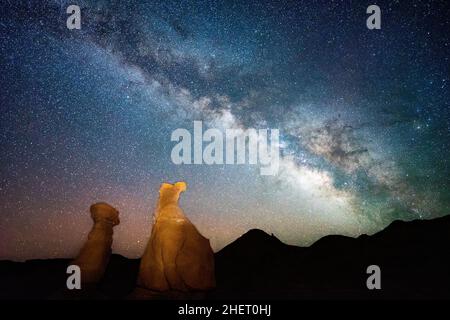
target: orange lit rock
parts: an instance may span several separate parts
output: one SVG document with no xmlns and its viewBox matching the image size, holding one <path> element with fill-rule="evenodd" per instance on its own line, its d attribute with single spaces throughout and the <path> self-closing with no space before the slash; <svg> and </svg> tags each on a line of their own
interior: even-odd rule
<svg viewBox="0 0 450 320">
<path fill-rule="evenodd" d="M 81 270 L 81 281 L 86 284 L 99 282 L 98 281 L 102 278 L 111 254 L 111 247 L 113 240 L 113 227 L 120 223 L 118 211 L 107 203 L 95 203 L 90 208 L 91 216 L 94 221 L 94 224 L 88 236 L 87 240 L 81 249 L 77 257 L 72 263 L 79 266 Z"/>
<path fill-rule="evenodd" d="M 204 291 L 215 287 L 214 261 L 213 253 L 208 239 L 202 236 L 196 228 L 184 214 L 178 203 L 180 193 L 186 190 L 186 183 L 178 182 L 173 185 L 166 183 L 161 184 L 159 200 L 155 215 L 155 220 L 147 247 L 141 261 L 138 279 L 138 286 L 154 291 L 163 292 L 176 290 L 183 292 Z"/>
</svg>

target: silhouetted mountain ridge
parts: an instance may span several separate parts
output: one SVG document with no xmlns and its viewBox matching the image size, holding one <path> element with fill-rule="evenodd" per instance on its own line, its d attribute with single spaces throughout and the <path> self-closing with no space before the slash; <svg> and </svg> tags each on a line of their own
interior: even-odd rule
<svg viewBox="0 0 450 320">
<path fill-rule="evenodd" d="M 430 220 L 394 221 L 383 230 L 371 236 L 363 235 L 356 238 L 337 235 L 324 236 L 309 247 L 299 247 L 285 244 L 276 237 L 258 229 L 250 230 L 215 254 L 217 289 L 209 294 L 209 299 L 232 298 L 286 298 L 290 299 L 315 298 L 450 298 L 450 215 Z M 71 259 L 33 260 L 22 262 L 0 261 L 0 298 L 124 298 L 134 290 L 140 259 L 129 259 L 113 253 L 102 282 L 95 288 L 88 292 L 68 293 L 64 288 L 67 275 L 64 271 Z M 382 290 L 368 290 L 366 286 L 367 267 L 373 263 L 381 267 Z"/>
</svg>

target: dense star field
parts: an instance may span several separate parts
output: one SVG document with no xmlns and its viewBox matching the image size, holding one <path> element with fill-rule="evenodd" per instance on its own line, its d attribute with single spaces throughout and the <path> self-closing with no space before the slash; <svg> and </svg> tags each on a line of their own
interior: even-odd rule
<svg viewBox="0 0 450 320">
<path fill-rule="evenodd" d="M 160 183 L 186 181 L 189 189 L 182 195 L 181 205 L 186 214 L 217 250 L 251 228 L 260 228 L 290 244 L 307 245 L 327 234 L 357 235 L 376 232 L 395 219 L 433 218 L 450 213 L 450 17 L 446 1 L 376 1 L 381 9 L 381 31 L 366 28 L 367 8 L 372 1 L 185 1 L 57 1 L 10 1 L 0 3 L 0 142 L 0 259 L 25 259 L 75 256 L 92 224 L 88 210 L 93 202 L 106 201 L 120 210 L 121 224 L 115 228 L 113 251 L 129 257 L 141 256 L 148 238 Z M 193 120 L 202 120 L 206 128 L 279 128 L 282 149 L 279 174 L 263 177 L 257 165 L 174 165 L 171 159 L 171 133 L 178 128 L 193 129 Z M 81 6 L 82 30 L 68 30 L 66 9 L 71 3 Z"/>
</svg>

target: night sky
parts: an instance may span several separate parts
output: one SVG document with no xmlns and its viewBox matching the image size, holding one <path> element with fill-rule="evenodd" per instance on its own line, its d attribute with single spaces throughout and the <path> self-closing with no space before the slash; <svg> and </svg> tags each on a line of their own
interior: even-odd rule
<svg viewBox="0 0 450 320">
<path fill-rule="evenodd" d="M 289 244 L 308 245 L 326 234 L 357 235 L 379 231 L 395 219 L 433 218 L 450 213 L 450 16 L 446 1 L 248 1 L 139 1 L 139 5 L 126 1 L 3 1 L 0 5 L 0 259 L 73 257 L 81 246 L 92 224 L 88 209 L 93 202 L 106 201 L 120 210 L 121 224 L 115 228 L 113 251 L 129 257 L 141 256 L 148 238 L 160 183 L 186 181 L 189 185 L 180 202 L 186 214 L 217 250 L 252 228 L 260 228 Z M 192 132 L 194 120 L 203 120 L 206 128 L 276 128 L 280 130 L 282 160 L 278 176 L 262 176 L 256 165 L 174 165 L 169 157 L 175 143 L 169 139 L 173 130 L 184 127 Z M 81 5 L 82 30 L 68 30 L 66 8 L 71 4 Z M 382 15 L 381 30 L 368 30 L 366 8 L 372 4 L 380 5 Z"/>
</svg>

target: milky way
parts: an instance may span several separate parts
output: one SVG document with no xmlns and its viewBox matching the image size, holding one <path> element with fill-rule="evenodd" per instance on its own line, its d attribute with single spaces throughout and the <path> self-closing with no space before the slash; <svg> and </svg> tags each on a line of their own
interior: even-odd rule
<svg viewBox="0 0 450 320">
<path fill-rule="evenodd" d="M 395 219 L 431 218 L 449 213 L 450 199 L 450 91 L 450 16 L 446 15 L 446 1 L 377 1 L 382 13 L 382 30 L 368 30 L 366 9 L 373 2 L 357 1 L 287 1 L 283 3 L 260 1 L 151 1 L 134 4 L 124 1 L 2 1 L 0 12 L 1 155 L 0 216 L 0 258 L 19 259 L 74 256 L 90 228 L 89 206 L 96 201 L 106 201 L 120 210 L 121 224 L 115 228 L 114 252 L 131 257 L 140 256 L 148 239 L 160 183 L 186 181 L 189 188 L 180 201 L 184 211 L 217 250 L 252 228 L 260 228 L 290 244 L 307 245 L 327 234 L 359 235 L 378 231 Z M 192 129 L 194 120 L 201 120 L 210 128 L 278 128 L 281 136 L 281 161 L 278 176 L 261 176 L 255 165 L 174 165 L 169 157 L 174 144 L 169 137 L 176 128 Z M 82 14 L 82 30 L 68 30 L 66 8 L 71 4 L 79 4 Z"/>
</svg>

